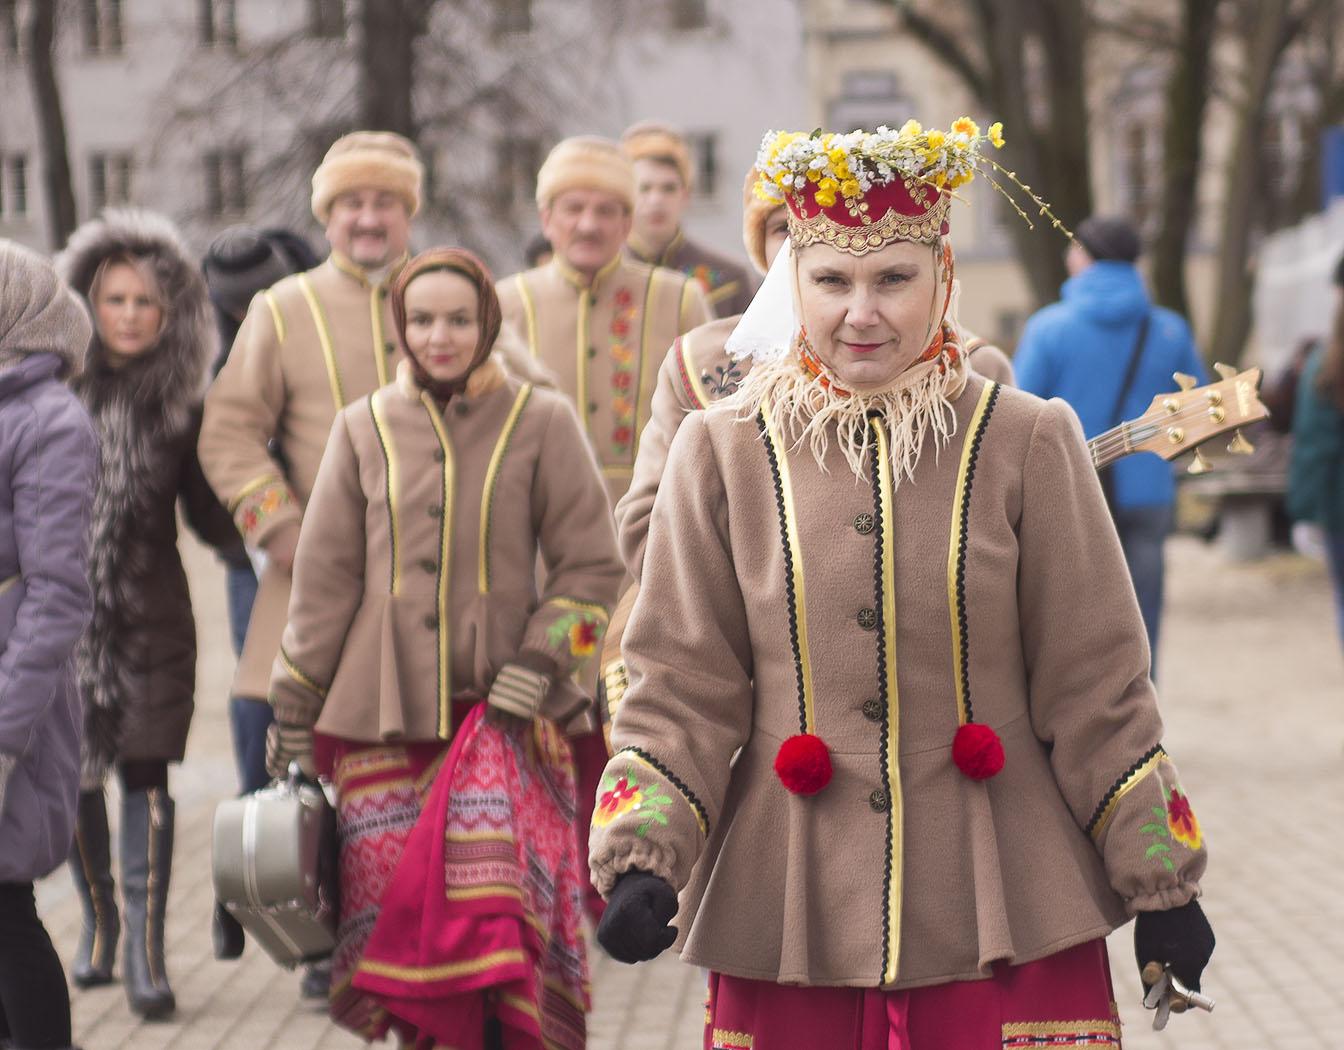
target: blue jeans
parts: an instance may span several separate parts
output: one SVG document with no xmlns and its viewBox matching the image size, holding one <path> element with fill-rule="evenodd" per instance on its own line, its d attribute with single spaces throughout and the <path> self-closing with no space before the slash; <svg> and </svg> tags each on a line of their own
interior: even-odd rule
<svg viewBox="0 0 1344 1050">
<path fill-rule="evenodd" d="M 1151 654 L 1151 668 L 1155 676 L 1160 625 L 1163 607 L 1164 569 L 1164 544 L 1174 525 L 1174 508 L 1168 504 L 1117 509 L 1115 516 L 1117 529 L 1147 632 Z"/>
<path fill-rule="evenodd" d="M 258 588 L 258 582 L 250 566 L 241 566 L 226 565 L 226 596 L 232 646 L 236 657 L 241 654 Z"/>
</svg>

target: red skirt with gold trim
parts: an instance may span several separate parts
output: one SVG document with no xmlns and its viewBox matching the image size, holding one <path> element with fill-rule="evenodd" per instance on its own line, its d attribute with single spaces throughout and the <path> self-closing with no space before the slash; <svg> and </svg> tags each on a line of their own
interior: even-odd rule
<svg viewBox="0 0 1344 1050">
<path fill-rule="evenodd" d="M 787 986 L 717 974 L 711 975 L 703 1050 L 809 1050 L 823 1046 L 837 1050 L 1039 1050 L 1081 1047 L 1115 1050 L 1120 1047 L 1120 1024 L 1113 995 L 1105 941 L 1095 940 L 1018 967 L 996 963 L 992 977 L 983 980 L 956 982 L 905 991 L 871 989 Z"/>
<path fill-rule="evenodd" d="M 424 1048 L 442 1044 L 469 1050 L 482 1047 L 487 1018 L 499 1018 L 507 1050 L 581 1050 L 585 1043 L 589 994 L 586 955 L 581 931 L 583 886 L 574 836 L 575 787 L 570 752 L 560 732 L 547 721 L 505 730 L 484 719 L 480 703 L 461 722 L 451 746 L 364 747 L 343 753 L 334 763 L 341 831 L 342 916 L 333 966 L 332 1016 L 371 1041 L 396 1030 L 406 1045 Z"/>
</svg>

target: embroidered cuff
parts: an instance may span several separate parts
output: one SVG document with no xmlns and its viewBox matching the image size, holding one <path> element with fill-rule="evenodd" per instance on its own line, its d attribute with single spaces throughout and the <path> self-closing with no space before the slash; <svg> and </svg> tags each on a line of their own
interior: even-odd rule
<svg viewBox="0 0 1344 1050">
<path fill-rule="evenodd" d="M 235 522 L 246 543 L 254 547 L 262 547 L 269 536 L 279 527 L 290 522 L 297 523 L 302 519 L 299 505 L 290 487 L 278 476 L 261 479 L 244 487 L 242 494 L 233 501 L 231 507 Z"/>
<path fill-rule="evenodd" d="M 608 610 L 600 604 L 568 598 L 552 598 L 543 603 L 536 613 L 524 639 L 523 648 L 549 654 L 563 673 L 571 670 L 597 654 L 609 621 Z"/>
<path fill-rule="evenodd" d="M 525 720 L 532 720 L 539 711 L 551 684 L 551 680 L 545 675 L 527 669 L 517 664 L 508 664 L 501 669 L 491 686 L 487 700 L 491 706 Z"/>
<path fill-rule="evenodd" d="M 610 845 L 599 845 L 591 852 L 589 862 L 592 883 L 604 899 L 608 897 L 620 876 L 633 869 L 644 871 L 662 878 L 678 890 L 677 871 L 678 866 L 676 850 L 667 845 L 641 838 L 632 840 L 627 839 Z"/>
<path fill-rule="evenodd" d="M 269 699 L 277 722 L 289 725 L 311 727 L 315 725 L 320 715 L 322 704 L 321 699 L 303 695 L 297 695 L 291 690 L 273 689 Z"/>
</svg>

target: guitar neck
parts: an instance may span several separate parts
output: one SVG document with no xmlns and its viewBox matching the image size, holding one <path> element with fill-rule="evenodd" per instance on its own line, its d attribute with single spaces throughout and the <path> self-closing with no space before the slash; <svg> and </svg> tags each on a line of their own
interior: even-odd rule
<svg viewBox="0 0 1344 1050">
<path fill-rule="evenodd" d="M 1147 421 L 1145 416 L 1134 420 L 1123 422 L 1117 426 L 1098 435 L 1087 443 L 1095 469 L 1100 470 L 1136 451 L 1135 442 L 1150 438 L 1159 428 L 1152 423 Z"/>
</svg>

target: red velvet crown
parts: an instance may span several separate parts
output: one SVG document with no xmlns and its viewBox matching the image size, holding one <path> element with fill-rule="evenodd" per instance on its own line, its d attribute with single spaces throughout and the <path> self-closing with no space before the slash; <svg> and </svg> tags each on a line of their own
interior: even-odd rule
<svg viewBox="0 0 1344 1050">
<path fill-rule="evenodd" d="M 834 203 L 825 206 L 817 201 L 818 184 L 810 181 L 801 189 L 791 189 L 785 195 L 790 214 L 789 223 L 792 243 L 795 251 L 808 244 L 821 242 L 851 254 L 861 255 L 900 240 L 930 243 L 949 232 L 948 214 L 951 197 L 931 184 L 914 179 L 899 177 L 884 185 L 874 185 L 851 199 L 836 193 Z"/>
</svg>

